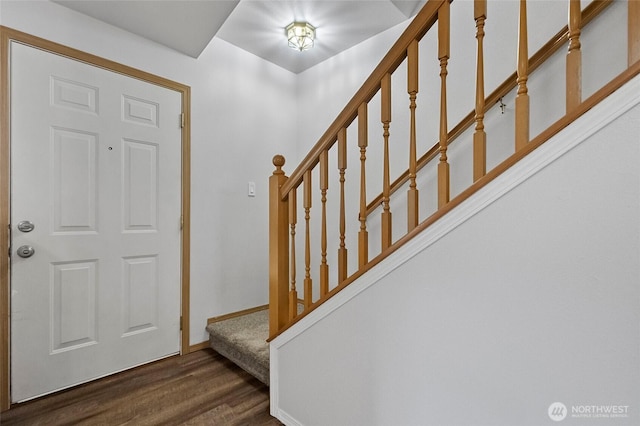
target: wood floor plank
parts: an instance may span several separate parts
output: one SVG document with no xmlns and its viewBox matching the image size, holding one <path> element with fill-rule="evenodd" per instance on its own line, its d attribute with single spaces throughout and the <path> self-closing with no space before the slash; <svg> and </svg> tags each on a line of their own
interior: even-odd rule
<svg viewBox="0 0 640 426">
<path fill-rule="evenodd" d="M 72 425 L 167 425 L 258 425 L 271 426 L 282 425 L 279 421 L 269 415 L 269 392 L 265 385 L 211 349 L 206 349 L 180 357 L 173 357 L 104 378 L 99 380 L 35 400 L 14 406 L 8 411 L 0 415 L 0 424 L 5 425 L 49 425 L 53 426 Z"/>
</svg>

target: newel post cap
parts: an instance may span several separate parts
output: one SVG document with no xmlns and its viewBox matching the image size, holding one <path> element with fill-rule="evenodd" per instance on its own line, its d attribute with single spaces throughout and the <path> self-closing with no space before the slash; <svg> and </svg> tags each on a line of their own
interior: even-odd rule
<svg viewBox="0 0 640 426">
<path fill-rule="evenodd" d="M 272 161 L 274 166 L 276 167 L 276 169 L 273 173 L 274 175 L 277 174 L 284 174 L 284 172 L 282 169 L 285 163 L 285 157 L 282 155 L 280 155 L 279 154 L 274 156 Z"/>
</svg>

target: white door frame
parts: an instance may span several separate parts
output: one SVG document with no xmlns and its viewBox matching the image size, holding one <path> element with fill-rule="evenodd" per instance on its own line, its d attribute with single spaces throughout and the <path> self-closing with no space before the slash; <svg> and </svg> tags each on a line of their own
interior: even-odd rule
<svg viewBox="0 0 640 426">
<path fill-rule="evenodd" d="M 0 26 L 0 248 L 0 412 L 9 409 L 11 399 L 9 386 L 10 380 L 10 308 L 9 304 L 10 290 L 9 254 L 10 238 L 9 230 L 10 218 L 10 97 L 10 80 L 9 67 L 10 43 L 14 41 L 76 60 L 179 92 L 182 97 L 182 108 L 184 120 L 182 131 L 182 224 L 181 259 L 181 354 L 190 353 L 189 338 L 190 227 L 190 87 L 176 82 L 93 55 L 2 26 Z"/>
</svg>

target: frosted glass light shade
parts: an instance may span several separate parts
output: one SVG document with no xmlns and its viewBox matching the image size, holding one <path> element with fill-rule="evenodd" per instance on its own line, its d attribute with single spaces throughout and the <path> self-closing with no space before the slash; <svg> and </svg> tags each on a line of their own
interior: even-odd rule
<svg viewBox="0 0 640 426">
<path fill-rule="evenodd" d="M 301 52 L 309 49 L 314 46 L 315 32 L 315 28 L 307 22 L 294 22 L 285 27 L 285 32 L 288 42 L 289 47 L 299 50 Z"/>
</svg>

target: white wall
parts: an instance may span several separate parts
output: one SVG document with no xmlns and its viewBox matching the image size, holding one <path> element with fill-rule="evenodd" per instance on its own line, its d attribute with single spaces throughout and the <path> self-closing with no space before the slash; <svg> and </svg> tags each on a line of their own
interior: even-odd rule
<svg viewBox="0 0 640 426">
<path fill-rule="evenodd" d="M 297 96 L 305 107 L 301 109 L 297 127 L 298 147 L 298 159 L 302 160 L 307 153 L 314 145 L 368 77 L 410 22 L 407 20 L 367 40 L 352 48 L 342 52 L 331 58 L 299 74 L 297 80 Z M 292 172 L 292 167 L 286 170 Z"/>
<path fill-rule="evenodd" d="M 190 86 L 192 91 L 192 110 L 191 301 L 191 317 L 190 340 L 193 345 L 207 339 L 205 328 L 207 318 L 268 303 L 268 177 L 274 169 L 270 160 L 274 154 L 281 153 L 292 157 L 295 152 L 295 127 L 290 121 L 296 110 L 296 75 L 215 38 L 197 60 L 47 1 L 2 1 L 0 5 L 0 24 L 140 69 Z M 247 181 L 256 181 L 256 198 L 247 198 Z"/>
<path fill-rule="evenodd" d="M 272 374 L 271 379 L 272 413 L 289 425 L 536 425 L 553 424 L 547 410 L 553 402 L 563 402 L 569 410 L 586 406 L 627 406 L 627 418 L 566 418 L 562 425 L 636 425 L 640 420 L 640 280 L 640 168 L 640 76 L 591 111 L 400 250 L 271 343 Z"/>
</svg>

